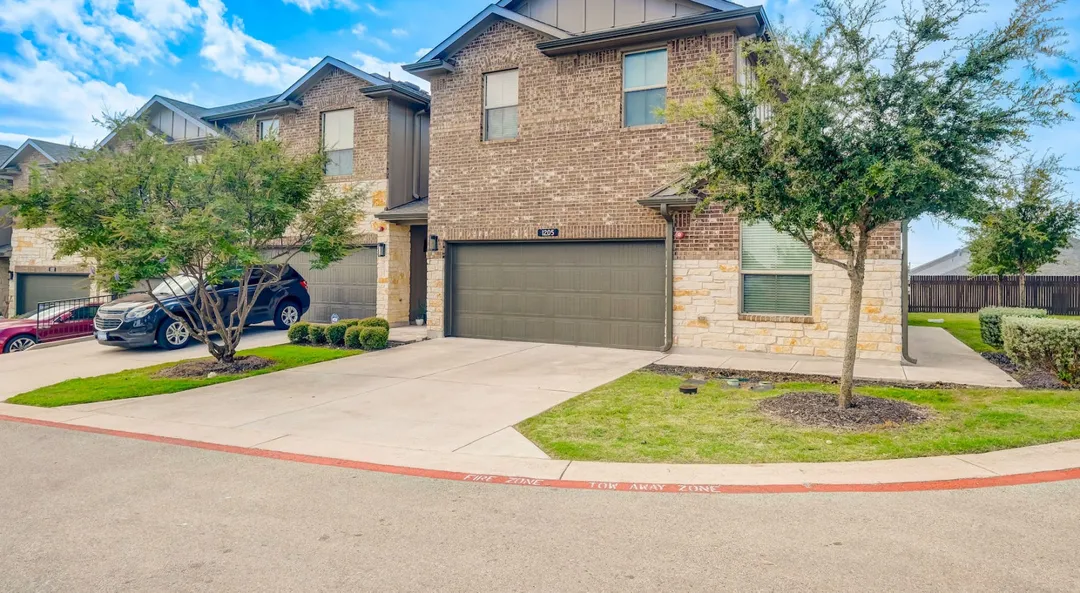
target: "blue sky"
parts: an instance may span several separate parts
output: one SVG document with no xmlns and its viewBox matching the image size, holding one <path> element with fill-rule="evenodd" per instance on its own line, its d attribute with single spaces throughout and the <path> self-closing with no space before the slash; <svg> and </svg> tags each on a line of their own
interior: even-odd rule
<svg viewBox="0 0 1080 593">
<path fill-rule="evenodd" d="M 207 106 L 229 103 L 279 93 L 322 57 L 332 55 L 366 70 L 416 82 L 399 68 L 438 43 L 487 5 L 490 0 L 125 0 L 0 0 L 0 143 L 16 147 L 28 137 L 90 145 L 104 134 L 90 120 L 103 111 L 134 111 L 156 93 Z M 922 219 L 913 224 L 911 261 L 919 264 L 961 246 L 957 229 Z M 1080 152 L 1075 149 L 1075 139 L 1080 137 L 1080 122 L 1072 122 L 1053 130 L 1036 131 L 1033 146 L 1065 154 L 1068 165 L 1080 168 Z M 770 19 L 798 28 L 812 24 L 813 0 L 764 0 Z M 1080 1 L 1070 0 L 1059 14 L 1070 31 L 1069 52 L 1080 59 Z M 972 27 L 988 26 L 1009 13 L 1013 0 L 988 0 L 989 10 L 972 21 Z M 1071 80 L 1080 75 L 1073 64 L 1057 61 L 1044 65 L 1053 75 Z M 886 0 L 894 11 L 901 0 Z M 1080 188 L 1080 173 L 1072 177 Z"/>
</svg>

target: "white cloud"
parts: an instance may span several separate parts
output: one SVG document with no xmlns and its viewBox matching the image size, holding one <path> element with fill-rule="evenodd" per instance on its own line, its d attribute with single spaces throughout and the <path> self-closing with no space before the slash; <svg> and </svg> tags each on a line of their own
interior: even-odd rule
<svg viewBox="0 0 1080 593">
<path fill-rule="evenodd" d="M 233 78 L 239 79 L 254 85 L 284 89 L 300 77 L 317 62 L 318 58 L 299 59 L 281 54 L 274 46 L 245 34 L 241 19 L 234 17 L 229 23 L 225 18 L 225 7 L 220 0 L 200 0 L 199 5 L 205 14 L 203 46 L 199 54 L 206 59 L 211 69 Z"/>
<path fill-rule="evenodd" d="M 419 48 L 414 54 L 417 59 L 421 58 L 430 52 L 433 48 Z"/>
<path fill-rule="evenodd" d="M 393 51 L 392 46 L 382 39 L 377 37 L 372 37 L 367 35 L 367 26 L 362 23 L 357 23 L 350 31 L 359 38 L 364 40 L 387 52 Z"/>
<path fill-rule="evenodd" d="M 398 37 L 405 37 L 409 35 L 408 31 L 404 29 L 400 28 L 395 28 L 391 30 L 391 35 Z"/>
<path fill-rule="evenodd" d="M 374 45 L 384 51 L 389 52 L 393 51 L 392 45 L 391 47 L 389 43 L 379 38 L 375 37 L 368 37 L 367 40 Z"/>
<path fill-rule="evenodd" d="M 282 0 L 286 4 L 291 4 L 296 6 L 308 13 L 312 13 L 316 10 L 332 7 L 332 6 L 349 10 L 358 10 L 358 5 L 351 0 Z"/>
<path fill-rule="evenodd" d="M 22 60 L 0 60 L 0 112 L 11 112 L 15 110 L 27 114 L 18 120 L 4 118 L 0 126 L 52 131 L 35 135 L 66 144 L 73 138 L 82 145 L 90 145 L 105 134 L 101 128 L 92 123 L 92 119 L 106 111 L 112 113 L 123 111 L 130 113 L 138 109 L 148 98 L 130 92 L 123 83 L 111 84 L 66 70 L 56 62 L 38 58 L 34 49 L 23 46 L 19 50 Z M 24 140 L 26 135 L 12 132 L 1 132 L 0 137 L 5 141 L 12 142 Z"/>
<path fill-rule="evenodd" d="M 404 71 L 401 67 L 404 63 L 394 62 L 390 62 L 363 52 L 354 52 L 352 55 L 352 64 L 360 69 L 370 73 L 389 76 L 395 80 L 402 81 L 406 81 L 415 84 L 426 91 L 430 88 L 428 82 Z"/>
<path fill-rule="evenodd" d="M 371 3 L 367 3 L 366 6 L 367 9 L 374 14 L 381 17 L 389 15 L 389 11 L 386 11 L 379 8 Z"/>
<path fill-rule="evenodd" d="M 156 61 L 163 58 L 171 63 L 177 61 L 167 47 L 193 26 L 199 11 L 184 0 L 124 0 L 121 12 L 121 0 L 27 0 L 19 2 L 9 0 L 0 4 L 0 31 L 31 39 L 45 58 L 89 71 L 110 71 L 116 68 L 140 63 L 145 60 Z"/>
</svg>

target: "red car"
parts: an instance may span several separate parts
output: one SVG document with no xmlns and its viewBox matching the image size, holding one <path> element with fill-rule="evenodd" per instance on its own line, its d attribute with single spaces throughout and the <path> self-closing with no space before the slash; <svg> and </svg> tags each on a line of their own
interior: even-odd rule
<svg viewBox="0 0 1080 593">
<path fill-rule="evenodd" d="M 57 305 L 39 312 L 31 313 L 12 319 L 0 319 L 0 352 L 7 353 L 26 350 L 38 343 L 54 341 L 92 335 L 94 331 L 93 319 L 100 304 L 83 304 Z"/>
</svg>

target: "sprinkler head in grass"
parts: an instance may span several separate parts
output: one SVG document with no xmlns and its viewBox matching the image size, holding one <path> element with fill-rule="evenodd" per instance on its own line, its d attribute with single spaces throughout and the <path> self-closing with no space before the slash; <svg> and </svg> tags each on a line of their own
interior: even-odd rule
<svg viewBox="0 0 1080 593">
<path fill-rule="evenodd" d="M 689 379 L 680 385 L 679 390 L 681 394 L 694 395 L 698 393 L 700 387 L 705 384 L 705 380 L 695 379 Z"/>
</svg>

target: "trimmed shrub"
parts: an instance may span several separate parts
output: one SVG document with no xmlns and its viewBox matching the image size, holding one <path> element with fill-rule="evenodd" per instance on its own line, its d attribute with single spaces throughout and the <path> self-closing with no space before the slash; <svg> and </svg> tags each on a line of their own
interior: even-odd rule
<svg viewBox="0 0 1080 593">
<path fill-rule="evenodd" d="M 1080 382 L 1080 322 L 1067 320 L 1013 317 L 1006 317 L 1002 322 L 1002 332 L 1006 354 L 1021 367 L 1042 369 L 1053 373 L 1062 381 L 1069 384 Z"/>
<path fill-rule="evenodd" d="M 358 336 L 361 347 L 365 350 L 378 350 L 386 348 L 388 343 L 389 331 L 387 328 L 379 327 L 360 327 Z"/>
<path fill-rule="evenodd" d="M 309 329 L 309 339 L 312 344 L 321 345 L 327 343 L 326 332 L 326 326 L 322 325 L 312 324 Z"/>
<path fill-rule="evenodd" d="M 287 333 L 288 338 L 291 343 L 298 344 L 308 343 L 310 339 L 309 336 L 309 331 L 311 324 L 307 322 L 297 322 L 290 327 Z"/>
<path fill-rule="evenodd" d="M 996 307 L 990 307 L 979 310 L 979 322 L 982 341 L 988 345 L 1000 348 L 1003 344 L 1001 329 L 1001 318 L 1006 317 L 1031 317 L 1042 318 L 1047 317 L 1046 311 L 1039 309 Z"/>
<path fill-rule="evenodd" d="M 390 325 L 386 319 L 379 317 L 370 317 L 359 320 L 359 326 L 364 327 L 380 327 L 389 331 Z"/>
<path fill-rule="evenodd" d="M 345 334 L 349 326 L 343 323 L 339 322 L 328 326 L 326 332 L 326 339 L 329 344 L 335 346 L 344 346 L 344 342 Z"/>
<path fill-rule="evenodd" d="M 352 326 L 346 330 L 344 341 L 345 347 L 352 349 L 358 349 L 362 347 L 360 335 L 363 328 Z"/>
<path fill-rule="evenodd" d="M 345 319 L 338 322 L 344 324 L 348 327 L 352 327 L 356 326 L 360 323 L 361 319 Z"/>
</svg>

